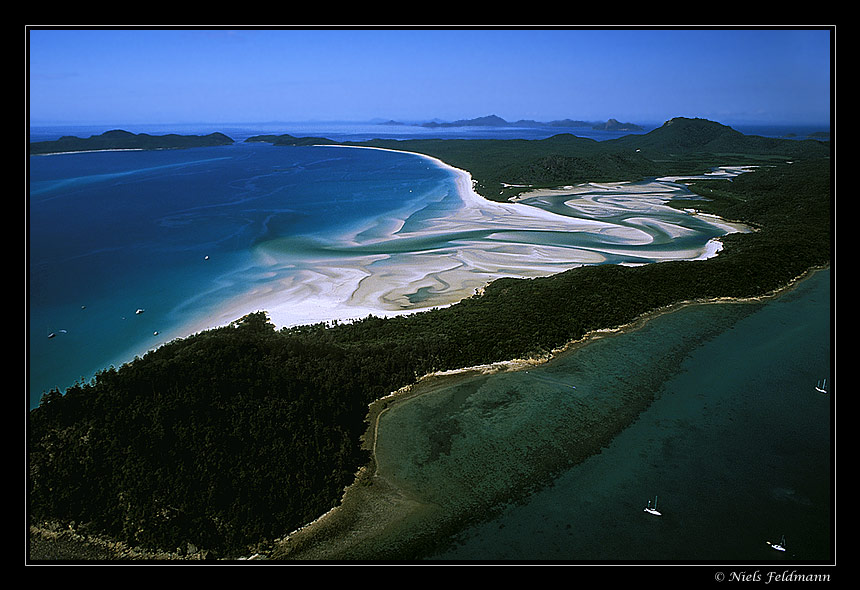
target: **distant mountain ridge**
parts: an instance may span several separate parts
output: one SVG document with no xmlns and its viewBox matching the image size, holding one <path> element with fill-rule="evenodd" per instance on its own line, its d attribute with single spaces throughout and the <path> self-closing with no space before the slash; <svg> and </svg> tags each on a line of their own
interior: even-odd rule
<svg viewBox="0 0 860 590">
<path fill-rule="evenodd" d="M 519 120 L 511 123 L 495 114 L 471 119 L 464 119 L 451 122 L 440 122 L 434 121 L 413 125 L 428 128 L 473 127 L 555 127 L 578 128 L 584 127 L 599 130 L 624 131 L 643 131 L 642 127 L 633 123 L 621 123 L 614 119 L 610 119 L 605 122 L 600 122 L 566 119 L 543 122 L 532 120 Z M 383 124 L 392 125 L 404 125 L 406 124 L 392 120 Z"/>
<path fill-rule="evenodd" d="M 707 119 L 676 117 L 667 121 L 661 126 L 645 134 L 627 136 L 607 141 L 605 145 L 632 147 L 642 152 L 659 152 L 676 154 L 707 153 L 781 154 L 787 156 L 812 149 L 820 152 L 829 151 L 828 143 L 815 140 L 802 140 L 782 139 L 745 134 L 731 127 Z"/>
</svg>

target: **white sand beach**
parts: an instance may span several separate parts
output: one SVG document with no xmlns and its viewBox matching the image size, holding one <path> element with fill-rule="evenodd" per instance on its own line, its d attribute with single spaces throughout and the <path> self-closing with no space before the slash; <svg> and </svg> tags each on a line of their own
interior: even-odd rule
<svg viewBox="0 0 860 590">
<path fill-rule="evenodd" d="M 697 234 L 678 221 L 697 215 L 694 211 L 680 211 L 664 204 L 684 189 L 667 180 L 648 183 L 595 183 L 525 193 L 513 203 L 492 202 L 475 193 L 470 174 L 431 157 L 419 155 L 453 172 L 460 205 L 416 224 L 407 224 L 410 210 L 397 220 L 390 216 L 319 245 L 315 250 L 274 240 L 257 248 L 258 270 L 270 278 L 240 298 L 224 306 L 217 318 L 210 317 L 203 328 L 225 325 L 250 312 L 265 310 L 276 327 L 411 313 L 452 304 L 473 295 L 494 280 L 503 277 L 529 278 L 549 275 L 582 265 L 597 264 L 633 255 L 647 261 L 700 260 L 716 255 L 722 246 L 716 239 L 676 247 L 656 246 L 655 235 L 666 241 Z M 701 220 L 724 234 L 748 229 L 713 217 Z M 536 206 L 541 198 L 563 196 L 565 215 Z M 338 145 L 341 149 L 380 149 Z M 582 246 L 572 236 L 584 236 Z M 624 224 L 616 222 L 623 213 Z"/>
</svg>

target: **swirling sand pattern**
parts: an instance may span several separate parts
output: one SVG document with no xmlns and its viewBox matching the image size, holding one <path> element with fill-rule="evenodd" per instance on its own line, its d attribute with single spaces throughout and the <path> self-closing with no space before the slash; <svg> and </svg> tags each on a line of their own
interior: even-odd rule
<svg viewBox="0 0 860 590">
<path fill-rule="evenodd" d="M 430 158 L 437 165 L 451 169 L 453 179 L 447 192 L 415 207 L 373 221 L 346 234 L 293 236 L 271 240 L 257 246 L 259 286 L 227 310 L 224 317 L 238 318 L 238 308 L 267 309 L 274 325 L 281 326 L 412 312 L 449 305 L 470 296 L 497 278 L 545 276 L 585 264 L 641 264 L 671 260 L 705 259 L 719 252 L 719 236 L 747 229 L 742 226 L 670 207 L 666 203 L 675 197 L 695 198 L 676 178 L 637 183 L 588 184 L 527 193 L 514 203 L 491 202 L 473 192 L 470 174 Z M 721 173 L 728 178 L 746 170 L 737 169 Z"/>
</svg>

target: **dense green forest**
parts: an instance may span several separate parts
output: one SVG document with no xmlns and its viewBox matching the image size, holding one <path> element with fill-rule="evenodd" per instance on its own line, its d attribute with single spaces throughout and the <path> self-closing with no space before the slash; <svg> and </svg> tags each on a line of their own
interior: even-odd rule
<svg viewBox="0 0 860 590">
<path fill-rule="evenodd" d="M 124 366 L 103 370 L 90 382 L 46 394 L 28 417 L 29 513 L 31 524 L 49 520 L 76 523 L 134 545 L 171 550 L 191 543 L 215 556 L 241 555 L 312 520 L 336 504 L 358 469 L 370 459 L 360 447 L 369 403 L 431 372 L 546 353 L 595 329 L 622 325 L 649 311 L 693 298 L 756 296 L 777 289 L 813 267 L 830 264 L 832 241 L 830 145 L 826 143 L 748 137 L 712 122 L 675 120 L 654 132 L 604 143 L 566 136 L 537 141 L 431 140 L 369 143 L 425 153 L 472 172 L 484 195 L 500 199 L 500 183 L 558 186 L 586 180 L 638 178 L 670 172 L 694 173 L 724 164 L 768 164 L 731 182 L 708 180 L 690 184 L 709 201 L 675 202 L 674 206 L 695 208 L 753 225 L 759 231 L 723 237 L 724 251 L 706 261 L 670 262 L 634 267 L 607 265 L 584 267 L 539 279 L 501 279 L 457 305 L 407 316 L 277 330 L 258 312 L 226 326 L 172 342 Z"/>
</svg>

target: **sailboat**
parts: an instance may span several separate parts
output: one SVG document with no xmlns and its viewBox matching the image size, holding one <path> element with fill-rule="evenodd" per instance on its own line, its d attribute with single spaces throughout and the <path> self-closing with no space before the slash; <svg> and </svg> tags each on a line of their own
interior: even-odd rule
<svg viewBox="0 0 860 590">
<path fill-rule="evenodd" d="M 766 543 L 771 546 L 775 550 L 779 551 L 784 552 L 786 551 L 786 547 L 785 538 L 783 534 L 780 543 L 772 543 L 769 541 Z"/>
<path fill-rule="evenodd" d="M 653 508 L 649 499 L 648 504 L 644 509 L 644 511 L 650 514 L 657 516 L 662 516 L 661 512 L 657 511 L 657 496 L 655 495 L 654 503 Z"/>
<path fill-rule="evenodd" d="M 826 378 L 822 381 L 819 381 L 815 387 L 816 391 L 821 392 L 819 393 L 825 394 L 827 393 Z"/>
</svg>

